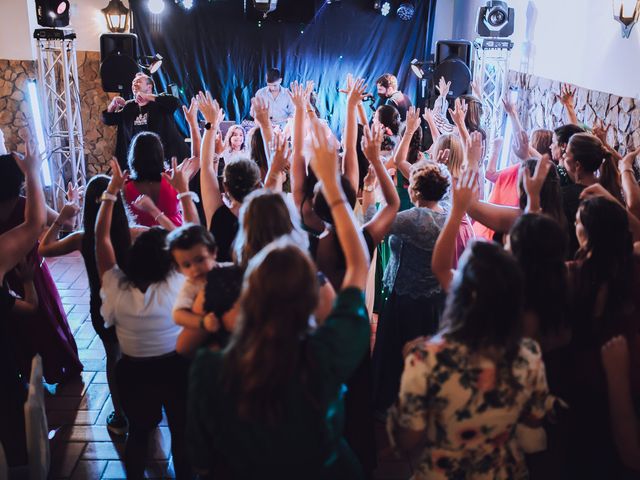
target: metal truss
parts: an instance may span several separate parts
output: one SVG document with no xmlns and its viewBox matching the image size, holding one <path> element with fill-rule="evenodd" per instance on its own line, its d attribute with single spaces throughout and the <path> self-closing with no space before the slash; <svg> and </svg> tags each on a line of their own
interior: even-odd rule
<svg viewBox="0 0 640 480">
<path fill-rule="evenodd" d="M 475 42 L 476 61 L 474 63 L 474 82 L 481 87 L 483 98 L 483 127 L 486 131 L 488 138 L 494 138 L 496 133 L 502 133 L 505 119 L 504 110 L 501 100 L 507 91 L 508 85 L 508 69 L 510 52 L 514 43 L 507 39 L 478 38 Z"/>
<path fill-rule="evenodd" d="M 39 29 L 34 32 L 38 51 L 38 92 L 42 109 L 42 116 L 48 163 L 50 168 L 52 183 L 52 189 L 50 199 L 53 208 L 58 209 L 64 205 L 66 188 L 68 182 L 84 187 L 86 183 L 86 172 L 77 61 L 75 41 L 76 35 L 71 29 Z"/>
</svg>

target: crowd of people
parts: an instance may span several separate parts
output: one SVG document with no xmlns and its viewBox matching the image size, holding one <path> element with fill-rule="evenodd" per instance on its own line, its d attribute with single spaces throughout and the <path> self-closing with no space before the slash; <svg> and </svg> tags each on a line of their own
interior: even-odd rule
<svg viewBox="0 0 640 480">
<path fill-rule="evenodd" d="M 47 211 L 40 181 L 40 158 L 28 144 L 24 156 L 16 153 L 0 156 L 0 269 L 1 441 L 10 464 L 25 462 L 23 406 L 29 354 L 42 353 L 47 382 L 63 382 L 82 371 L 56 288 L 42 259 L 80 251 L 89 277 L 91 321 L 105 349 L 107 378 L 114 409 L 107 422 L 112 434 L 127 435 L 124 462 L 128 478 L 144 479 L 149 437 L 166 412 L 176 478 L 279 478 L 344 479 L 371 478 L 376 466 L 375 422 L 385 423 L 391 445 L 418 458 L 412 479 L 638 478 L 640 468 L 640 195 L 636 148 L 622 156 L 608 144 L 604 125 L 580 125 L 573 108 L 574 91 L 564 86 L 559 95 L 572 121 L 551 130 L 524 131 L 515 104 L 503 101 L 514 130 L 513 163 L 497 170 L 503 139 L 489 138 L 483 129 L 481 92 L 449 101 L 447 80 L 441 79 L 434 110 L 414 108 L 390 73 L 377 79 L 378 92 L 390 99 L 368 119 L 363 104 L 368 86 L 349 75 L 344 86 L 346 118 L 339 142 L 313 104 L 313 82 L 282 87 L 280 72 L 271 70 L 265 87 L 252 101 L 253 130 L 234 125 L 221 135 L 224 112 L 209 92 L 200 92 L 183 110 L 191 138 L 191 156 L 169 147 L 165 137 L 175 135 L 168 118 L 179 106 L 174 99 L 153 95 L 153 82 L 142 74 L 134 80 L 135 101 L 113 100 L 103 120 L 119 125 L 118 152 L 107 175 L 94 175 L 83 192 L 70 184 L 67 203 L 59 212 Z M 423 121 L 434 142 L 423 150 Z M 47 342 L 24 343 L 46 333 L 52 330 Z M 378 326 L 371 346 L 371 320 Z"/>
</svg>

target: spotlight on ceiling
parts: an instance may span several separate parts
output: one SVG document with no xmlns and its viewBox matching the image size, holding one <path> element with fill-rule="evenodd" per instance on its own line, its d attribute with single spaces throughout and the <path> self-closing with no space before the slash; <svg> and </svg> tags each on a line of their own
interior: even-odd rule
<svg viewBox="0 0 640 480">
<path fill-rule="evenodd" d="M 155 15 L 161 14 L 165 7 L 164 0 L 149 0 L 147 5 L 149 10 L 152 14 L 157 14 Z"/>
<path fill-rule="evenodd" d="M 380 11 L 381 15 L 386 16 L 388 16 L 391 10 L 391 4 L 389 1 L 385 1 L 381 3 Z"/>
<path fill-rule="evenodd" d="M 414 15 L 415 11 L 415 5 L 414 1 L 403 1 L 397 9 L 397 15 L 401 20 L 408 21 L 412 19 Z"/>
<path fill-rule="evenodd" d="M 194 0 L 180 0 L 179 2 L 183 8 L 188 10 L 192 8 L 194 3 Z"/>
<path fill-rule="evenodd" d="M 140 57 L 138 63 L 140 67 L 151 75 L 160 69 L 163 61 L 163 57 L 159 54 L 152 56 L 146 56 Z"/>
<path fill-rule="evenodd" d="M 268 14 L 274 11 L 277 7 L 278 0 L 253 0 L 254 8 L 263 14 L 263 17 L 266 18 Z"/>
</svg>

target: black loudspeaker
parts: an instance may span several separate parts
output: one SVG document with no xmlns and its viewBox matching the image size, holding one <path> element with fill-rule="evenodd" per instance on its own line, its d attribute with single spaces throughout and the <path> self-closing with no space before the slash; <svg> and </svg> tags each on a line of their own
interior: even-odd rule
<svg viewBox="0 0 640 480">
<path fill-rule="evenodd" d="M 36 0 L 36 14 L 38 24 L 44 27 L 53 28 L 61 28 L 69 25 L 69 12 L 70 4 L 68 0 Z"/>
<path fill-rule="evenodd" d="M 139 71 L 139 67 L 136 60 L 137 56 L 137 35 L 129 33 L 105 33 L 100 36 L 100 51 L 101 57 L 100 74 L 102 83 L 102 87 L 105 92 L 115 92 L 124 97 L 131 96 L 131 85 L 134 77 Z"/>
<path fill-rule="evenodd" d="M 455 98 L 469 92 L 471 79 L 472 78 L 471 71 L 472 45 L 470 41 L 459 41 L 447 40 L 436 42 L 436 67 L 433 76 L 435 86 L 441 77 L 445 77 L 446 81 L 451 81 L 451 85 L 448 98 Z"/>
</svg>

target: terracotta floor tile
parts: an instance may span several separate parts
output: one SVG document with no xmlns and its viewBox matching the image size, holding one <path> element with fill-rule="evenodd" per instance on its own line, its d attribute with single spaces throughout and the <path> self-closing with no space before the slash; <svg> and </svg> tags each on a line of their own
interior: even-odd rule
<svg viewBox="0 0 640 480">
<path fill-rule="evenodd" d="M 94 425 L 98 418 L 100 411 L 98 410 L 77 410 L 59 411 L 53 410 L 47 412 L 47 418 L 50 429 L 64 425 Z"/>
<path fill-rule="evenodd" d="M 53 478 L 69 478 L 71 475 L 79 460 L 85 447 L 85 443 L 80 443 L 76 442 L 68 443 L 61 445 L 54 453 L 52 451 L 50 477 Z"/>
<path fill-rule="evenodd" d="M 107 442 L 88 442 L 82 455 L 82 459 L 87 460 L 120 460 L 124 454 L 124 442 L 119 443 Z"/>
<path fill-rule="evenodd" d="M 111 437 L 105 427 L 101 425 L 85 426 L 80 426 L 76 425 L 71 428 L 69 440 L 71 441 L 86 442 L 105 442 L 111 441 Z"/>
<path fill-rule="evenodd" d="M 109 394 L 109 390 L 107 384 L 90 384 L 86 390 L 86 392 L 81 401 L 79 407 L 80 410 L 101 410 Z"/>
<path fill-rule="evenodd" d="M 108 462 L 100 460 L 97 461 L 93 460 L 89 461 L 85 460 L 80 460 L 77 465 L 71 477 L 72 480 L 89 480 L 100 479 L 106 467 Z"/>
</svg>

